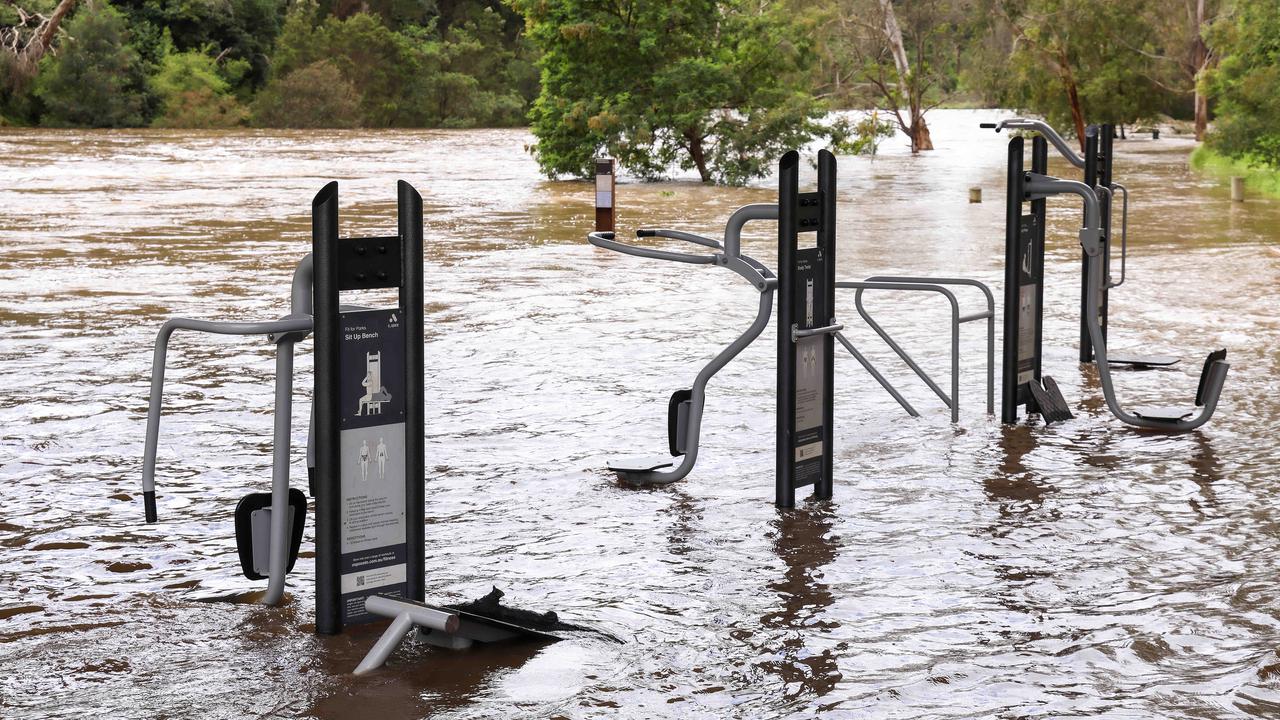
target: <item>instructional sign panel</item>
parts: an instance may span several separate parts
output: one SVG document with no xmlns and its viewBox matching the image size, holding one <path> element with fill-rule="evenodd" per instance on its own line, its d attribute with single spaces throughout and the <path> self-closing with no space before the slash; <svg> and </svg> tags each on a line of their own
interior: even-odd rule
<svg viewBox="0 0 1280 720">
<path fill-rule="evenodd" d="M 794 460 L 793 487 L 801 487 L 815 483 L 822 474 L 825 369 L 824 364 L 825 336 L 816 335 L 798 339 L 794 344 L 795 404 L 795 429 L 793 439 Z M 827 323 L 829 312 L 822 301 L 822 251 L 819 247 L 797 250 L 795 265 L 794 306 L 798 311 L 795 318 L 800 329 L 810 329 Z"/>
<path fill-rule="evenodd" d="M 1036 215 L 1023 215 L 1019 223 L 1019 287 L 1018 310 L 1017 365 L 1017 384 L 1022 385 L 1034 380 L 1037 361 L 1036 339 L 1040 314 L 1037 306 L 1038 284 L 1041 279 L 1036 271 L 1042 264 L 1037 256 L 1038 221 Z"/>
<path fill-rule="evenodd" d="M 395 309 L 341 313 L 339 317 L 340 493 L 341 516 L 340 571 L 340 614 L 344 625 L 377 619 L 364 611 L 364 599 L 373 594 L 407 597 L 406 492 L 404 330 L 400 311 Z"/>
</svg>

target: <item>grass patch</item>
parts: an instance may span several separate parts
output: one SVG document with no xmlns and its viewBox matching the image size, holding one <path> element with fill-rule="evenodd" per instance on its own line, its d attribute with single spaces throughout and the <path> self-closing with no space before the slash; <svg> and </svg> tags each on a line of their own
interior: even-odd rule
<svg viewBox="0 0 1280 720">
<path fill-rule="evenodd" d="M 1232 176 L 1241 176 L 1245 178 L 1246 189 L 1270 197 L 1280 199 L 1280 171 L 1249 165 L 1248 161 L 1230 158 L 1215 151 L 1202 143 L 1192 153 L 1189 160 L 1191 168 L 1201 173 L 1226 180 Z"/>
</svg>

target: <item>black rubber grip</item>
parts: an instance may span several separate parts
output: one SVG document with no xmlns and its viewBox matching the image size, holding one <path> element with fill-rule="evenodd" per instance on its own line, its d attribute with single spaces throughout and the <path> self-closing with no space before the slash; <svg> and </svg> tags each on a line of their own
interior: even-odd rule
<svg viewBox="0 0 1280 720">
<path fill-rule="evenodd" d="M 640 229 L 636 231 L 637 237 L 657 237 L 657 231 L 650 229 Z"/>
<path fill-rule="evenodd" d="M 145 519 L 147 523 L 153 523 L 157 521 L 157 512 L 155 491 L 144 491 L 144 505 Z"/>
<path fill-rule="evenodd" d="M 980 128 L 987 129 L 995 129 L 998 125 L 995 123 L 980 123 Z"/>
</svg>

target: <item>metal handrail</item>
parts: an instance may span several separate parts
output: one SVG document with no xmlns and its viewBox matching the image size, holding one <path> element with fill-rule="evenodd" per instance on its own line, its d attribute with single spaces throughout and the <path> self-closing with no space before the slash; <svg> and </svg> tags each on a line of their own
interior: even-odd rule
<svg viewBox="0 0 1280 720">
<path fill-rule="evenodd" d="M 1128 192 L 1126 187 L 1119 183 L 1112 183 L 1113 187 L 1121 192 L 1123 196 L 1122 205 L 1121 258 L 1120 280 L 1115 282 L 1111 281 L 1110 277 L 1107 278 L 1107 288 L 1110 289 L 1118 287 L 1124 283 L 1126 278 L 1127 242 L 1127 224 L 1128 202 Z"/>
<path fill-rule="evenodd" d="M 987 414 L 994 414 L 994 298 L 988 287 L 979 281 L 962 278 L 936 278 L 909 276 L 873 276 L 863 281 L 838 281 L 836 288 L 856 289 L 855 302 L 860 316 L 913 371 L 926 383 L 951 411 L 951 419 L 955 423 L 959 418 L 959 325 L 982 319 L 987 319 Z M 951 307 L 952 332 L 951 355 L 951 395 L 947 394 L 870 315 L 863 306 L 862 295 L 864 291 L 873 289 L 935 292 L 946 297 Z M 942 285 L 964 285 L 980 288 L 987 299 L 987 311 L 960 315 L 956 295 Z M 844 345 L 888 392 L 913 416 L 919 415 L 900 395 L 842 335 L 836 335 Z"/>
</svg>

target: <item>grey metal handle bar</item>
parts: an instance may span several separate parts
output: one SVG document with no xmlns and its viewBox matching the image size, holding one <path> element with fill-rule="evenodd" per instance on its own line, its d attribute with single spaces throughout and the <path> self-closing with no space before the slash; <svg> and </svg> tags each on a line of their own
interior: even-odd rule
<svg viewBox="0 0 1280 720">
<path fill-rule="evenodd" d="M 1084 168 L 1085 160 L 1077 154 L 1054 128 L 1043 121 L 1027 118 L 1011 118 L 995 123 L 981 123 L 979 127 L 993 129 L 997 132 L 1007 128 L 1032 130 L 1040 133 L 1072 164 L 1078 168 Z"/>
<path fill-rule="evenodd" d="M 1122 204 L 1121 264 L 1120 280 L 1112 283 L 1108 277 L 1108 289 L 1118 287 L 1125 282 L 1126 274 L 1127 246 L 1127 220 L 1128 202 L 1129 198 L 1127 188 L 1123 185 L 1119 183 L 1112 183 L 1112 186 L 1120 191 L 1123 197 Z"/>
<path fill-rule="evenodd" d="M 598 231 L 589 233 L 588 240 L 593 245 L 625 254 L 645 258 L 665 260 L 690 264 L 716 264 L 716 258 L 712 255 L 699 255 L 641 247 L 615 240 L 615 232 Z"/>
<path fill-rule="evenodd" d="M 684 241 L 709 247 L 718 250 L 724 250 L 721 242 L 714 239 L 692 233 L 669 229 L 659 228 L 657 229 L 638 229 L 636 233 L 637 237 L 661 237 Z"/>
</svg>

